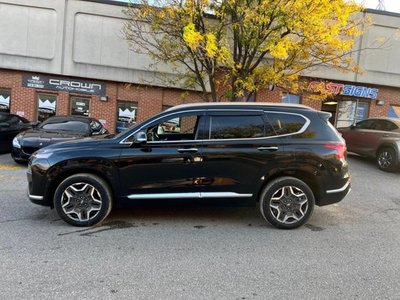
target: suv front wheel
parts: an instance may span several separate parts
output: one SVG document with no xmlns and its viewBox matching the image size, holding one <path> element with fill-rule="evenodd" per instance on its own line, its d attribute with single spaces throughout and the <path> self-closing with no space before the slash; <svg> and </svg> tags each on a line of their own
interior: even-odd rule
<svg viewBox="0 0 400 300">
<path fill-rule="evenodd" d="M 299 179 L 292 177 L 280 177 L 268 183 L 261 193 L 260 202 L 260 211 L 263 216 L 269 223 L 278 228 L 287 229 L 293 229 L 305 224 L 312 214 L 314 207 L 315 201 L 313 193 L 309 186 Z"/>
<path fill-rule="evenodd" d="M 99 223 L 107 217 L 111 210 L 112 206 L 112 194 L 108 185 L 104 180 L 97 176 L 92 174 L 81 173 L 81 174 L 72 175 L 60 183 L 55 192 L 54 197 L 54 205 L 58 214 L 63 220 L 72 225 L 81 227 L 86 226 L 91 226 Z"/>
</svg>

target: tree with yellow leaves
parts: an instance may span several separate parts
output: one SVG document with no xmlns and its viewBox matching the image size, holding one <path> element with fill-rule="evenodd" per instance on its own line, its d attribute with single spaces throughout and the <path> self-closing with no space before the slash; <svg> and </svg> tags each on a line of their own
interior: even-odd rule
<svg viewBox="0 0 400 300">
<path fill-rule="evenodd" d="M 272 83 L 292 92 L 299 92 L 299 77 L 302 72 L 315 66 L 328 64 L 332 67 L 346 71 L 354 71 L 358 68 L 351 58 L 355 38 L 361 34 L 360 26 L 363 20 L 357 13 L 363 9 L 351 0 L 167 0 L 160 2 L 142 0 L 140 4 L 130 6 L 124 11 L 128 18 L 125 28 L 125 33 L 134 51 L 150 54 L 155 63 L 162 62 L 180 70 L 182 87 L 200 86 L 207 101 L 218 101 L 218 86 L 224 86 L 226 90 L 225 97 L 234 100 L 245 95 L 249 96 L 258 90 L 264 88 Z"/>
</svg>

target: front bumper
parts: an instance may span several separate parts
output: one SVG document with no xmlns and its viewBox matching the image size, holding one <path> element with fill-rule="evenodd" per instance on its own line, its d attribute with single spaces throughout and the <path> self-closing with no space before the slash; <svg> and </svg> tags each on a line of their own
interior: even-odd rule
<svg viewBox="0 0 400 300">
<path fill-rule="evenodd" d="M 30 201 L 35 204 L 46 206 L 51 206 L 51 204 L 45 196 L 45 193 L 47 185 L 46 178 L 40 168 L 36 165 L 32 168 L 31 164 L 28 165 L 27 174 L 28 188 L 27 195 Z"/>
<path fill-rule="evenodd" d="M 13 147 L 11 153 L 12 158 L 17 162 L 28 162 L 31 155 L 32 154 L 25 153 L 21 148 L 17 148 Z"/>
</svg>

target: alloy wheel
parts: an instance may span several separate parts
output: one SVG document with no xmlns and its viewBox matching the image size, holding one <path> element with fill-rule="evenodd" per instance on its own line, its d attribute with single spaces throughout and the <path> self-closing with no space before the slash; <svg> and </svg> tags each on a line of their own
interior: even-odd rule
<svg viewBox="0 0 400 300">
<path fill-rule="evenodd" d="M 391 153 L 389 151 L 385 150 L 381 152 L 380 153 L 378 158 L 378 162 L 379 166 L 383 169 L 386 169 L 390 167 L 391 166 L 393 162 L 393 158 Z"/>
<path fill-rule="evenodd" d="M 102 205 L 102 198 L 99 191 L 93 186 L 91 184 L 79 182 L 70 185 L 66 188 L 62 194 L 61 199 L 61 207 L 66 216 L 71 219 L 75 221 L 89 221 L 95 218 L 99 213 L 101 209 Z"/>
<path fill-rule="evenodd" d="M 269 206 L 273 217 L 279 222 L 285 224 L 293 224 L 303 219 L 307 212 L 309 206 L 308 203 L 308 199 L 304 191 L 297 187 L 293 186 L 284 186 L 277 190 L 271 197 Z"/>
</svg>

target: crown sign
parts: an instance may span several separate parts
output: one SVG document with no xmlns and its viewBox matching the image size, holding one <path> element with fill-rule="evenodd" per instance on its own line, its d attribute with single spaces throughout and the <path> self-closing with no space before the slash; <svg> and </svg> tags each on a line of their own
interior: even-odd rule
<svg viewBox="0 0 400 300">
<path fill-rule="evenodd" d="M 32 76 L 32 79 L 35 80 L 40 80 L 40 77 L 38 76 Z"/>
</svg>

